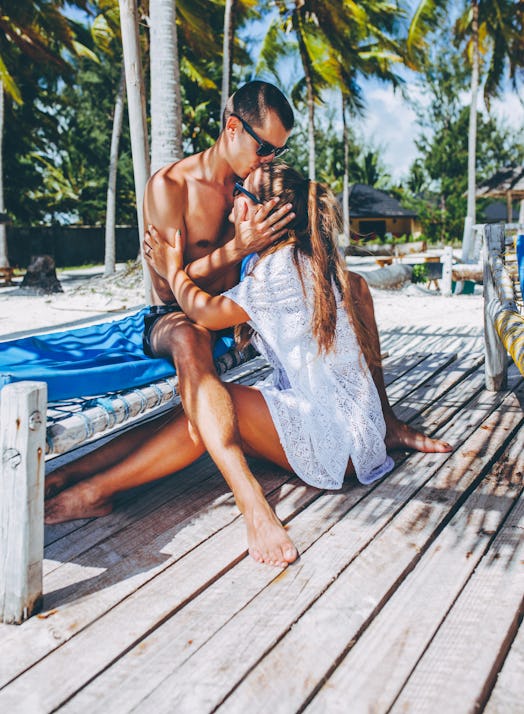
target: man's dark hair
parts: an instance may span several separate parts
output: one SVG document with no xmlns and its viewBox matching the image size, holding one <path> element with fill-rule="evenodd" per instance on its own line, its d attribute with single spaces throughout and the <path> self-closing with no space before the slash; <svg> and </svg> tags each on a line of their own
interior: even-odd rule
<svg viewBox="0 0 524 714">
<path fill-rule="evenodd" d="M 240 87 L 228 100 L 224 111 L 223 122 L 224 127 L 227 119 L 232 113 L 237 114 L 250 124 L 256 126 L 262 126 L 269 110 L 275 111 L 285 129 L 289 131 L 293 128 L 294 122 L 293 110 L 283 93 L 275 86 L 266 82 L 254 80 Z"/>
</svg>

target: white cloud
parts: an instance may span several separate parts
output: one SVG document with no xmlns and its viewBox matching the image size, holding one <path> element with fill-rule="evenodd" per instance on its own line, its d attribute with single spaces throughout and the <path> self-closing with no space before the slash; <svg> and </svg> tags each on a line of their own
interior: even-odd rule
<svg viewBox="0 0 524 714">
<path fill-rule="evenodd" d="M 392 87 L 379 85 L 370 82 L 364 88 L 367 110 L 363 118 L 355 121 L 354 126 L 357 136 L 362 138 L 366 143 L 381 149 L 383 162 L 396 182 L 407 176 L 410 166 L 417 156 L 415 140 L 421 132 L 414 110 L 399 92 L 395 93 Z M 515 92 L 509 86 L 500 99 L 492 101 L 492 114 L 504 121 L 506 125 L 523 135 L 524 127 L 524 108 Z M 409 98 L 422 106 L 429 101 L 429 97 L 425 96 L 423 88 L 418 84 L 413 83 L 408 86 Z M 485 109 L 481 92 L 479 92 L 478 109 L 484 113 Z M 467 104 L 469 96 L 464 92 L 463 102 Z"/>
<path fill-rule="evenodd" d="M 364 95 L 366 100 L 367 110 L 365 116 L 361 119 L 356 121 L 355 126 L 357 136 L 362 136 L 366 144 L 370 144 L 374 147 L 381 149 L 383 162 L 396 182 L 407 174 L 410 166 L 417 155 L 417 151 L 414 141 L 420 131 L 416 124 L 416 115 L 414 110 L 402 96 L 399 91 L 395 92 L 392 87 L 370 84 Z M 411 99 L 421 102 L 425 101 L 419 86 L 413 85 L 408 88 Z"/>
</svg>

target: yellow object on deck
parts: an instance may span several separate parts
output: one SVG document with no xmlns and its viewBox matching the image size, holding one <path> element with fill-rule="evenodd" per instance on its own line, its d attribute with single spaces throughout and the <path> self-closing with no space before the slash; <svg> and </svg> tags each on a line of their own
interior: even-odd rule
<svg viewBox="0 0 524 714">
<path fill-rule="evenodd" d="M 524 317 L 512 310 L 503 310 L 495 317 L 495 327 L 505 348 L 511 356 L 520 373 L 524 376 Z"/>
</svg>

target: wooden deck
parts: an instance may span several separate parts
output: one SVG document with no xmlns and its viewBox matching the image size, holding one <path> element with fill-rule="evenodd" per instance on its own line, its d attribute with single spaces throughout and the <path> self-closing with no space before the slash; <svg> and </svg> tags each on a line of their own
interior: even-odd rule
<svg viewBox="0 0 524 714">
<path fill-rule="evenodd" d="M 522 529 L 524 524 L 522 491 L 524 466 L 523 379 L 510 369 L 510 390 L 500 393 L 484 392 L 481 354 L 466 350 L 458 359 L 452 354 L 409 351 L 385 363 L 389 394 L 399 416 L 455 444 L 452 455 L 398 455 L 396 471 L 371 489 L 351 481 L 340 492 L 322 492 L 306 486 L 287 473 L 260 463 L 254 466 L 264 488 L 299 549 L 301 558 L 285 571 L 257 564 L 247 557 L 243 522 L 221 478 L 207 457 L 181 474 L 124 497 L 114 513 L 105 518 L 46 529 L 45 612 L 20 626 L 0 625 L 0 712 L 167 712 L 329 712 L 413 712 L 515 714 L 523 711 L 524 639 L 521 621 L 524 586 Z"/>
</svg>

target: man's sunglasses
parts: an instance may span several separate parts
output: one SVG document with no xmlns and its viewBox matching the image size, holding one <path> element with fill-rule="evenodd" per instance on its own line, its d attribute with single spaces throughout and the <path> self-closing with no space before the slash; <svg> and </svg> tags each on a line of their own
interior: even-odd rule
<svg viewBox="0 0 524 714">
<path fill-rule="evenodd" d="M 260 145 L 256 152 L 257 155 L 264 157 L 274 154 L 275 158 L 284 154 L 288 149 L 287 143 L 286 145 L 280 147 L 276 147 L 268 142 L 260 138 L 252 128 L 242 117 L 235 113 L 230 114 L 238 119 L 247 133 Z"/>
<path fill-rule="evenodd" d="M 256 204 L 263 205 L 263 201 L 256 196 L 248 190 L 240 183 L 236 182 L 233 189 L 233 197 L 237 196 L 241 193 L 249 198 Z"/>
</svg>

